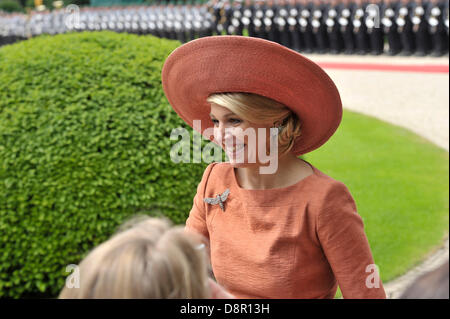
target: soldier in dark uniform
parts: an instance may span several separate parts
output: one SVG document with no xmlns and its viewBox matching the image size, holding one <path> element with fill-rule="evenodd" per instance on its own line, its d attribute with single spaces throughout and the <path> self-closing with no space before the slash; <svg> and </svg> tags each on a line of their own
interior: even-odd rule
<svg viewBox="0 0 450 319">
<path fill-rule="evenodd" d="M 3 17 L 3 21 L 1 21 L 2 19 L 1 15 L 0 17 L 0 29 L 1 45 L 5 45 L 13 43 L 14 39 L 12 35 L 11 29 L 12 23 L 11 19 L 11 15 L 7 15 L 6 12 Z"/>
<path fill-rule="evenodd" d="M 428 33 L 430 37 L 431 43 L 431 55 L 437 57 L 444 55 L 448 49 L 448 33 L 446 32 L 445 17 L 445 1 L 439 0 L 432 0 L 430 5 L 425 15 L 426 20 L 428 25 Z M 448 14 L 447 17 L 448 20 Z"/>
<path fill-rule="evenodd" d="M 400 5 L 396 21 L 398 27 L 397 29 L 400 35 L 402 46 L 402 51 L 399 55 L 407 56 L 412 55 L 415 51 L 415 45 L 414 36 L 412 28 L 412 23 L 411 19 L 413 15 L 413 10 L 414 2 L 410 0 L 401 0 L 401 5 Z"/>
<path fill-rule="evenodd" d="M 191 5 L 189 1 L 185 2 L 183 1 L 179 8 L 178 13 L 175 13 L 175 20 L 173 24 L 176 36 L 176 37 L 181 43 L 185 43 L 193 39 L 195 35 L 194 30 L 193 19 L 191 11 L 190 6 Z M 155 7 L 153 15 L 159 14 L 158 13 Z M 151 29 L 151 22 L 149 22 L 149 29 Z"/>
<path fill-rule="evenodd" d="M 445 2 L 443 18 L 444 19 L 444 23 L 447 34 L 447 37 L 446 42 L 448 46 L 449 38 L 449 0 L 446 0 Z"/>
<path fill-rule="evenodd" d="M 224 29 L 226 34 L 229 35 L 230 35 L 229 31 L 230 31 L 229 27 L 231 24 L 232 17 L 233 11 L 232 4 L 231 6 L 230 0 L 225 0 L 224 7 L 223 7 L 225 15 L 225 20 L 223 24 Z"/>
<path fill-rule="evenodd" d="M 254 16 L 255 6 L 252 0 L 245 0 L 245 3 L 243 4 L 242 13 L 242 21 L 244 25 L 244 28 L 248 30 L 248 35 L 251 37 L 256 37 L 255 27 L 253 22 Z"/>
<path fill-rule="evenodd" d="M 276 8 L 273 0 L 267 0 L 267 8 L 265 11 L 265 15 L 263 20 L 267 37 L 268 40 L 276 42 L 276 33 L 275 31 L 276 27 L 274 24 L 274 19 L 276 12 Z"/>
<path fill-rule="evenodd" d="M 352 17 L 353 31 L 355 38 L 355 52 L 358 54 L 363 55 L 368 53 L 370 49 L 370 40 L 367 31 L 367 27 L 365 22 L 366 16 L 367 18 L 366 8 L 368 4 L 367 1 L 361 0 L 355 0 L 356 7 Z"/>
<path fill-rule="evenodd" d="M 198 29 L 198 23 L 197 26 L 194 25 L 195 21 L 193 13 L 193 8 L 192 1 L 188 0 L 184 8 L 185 9 L 184 14 L 185 12 L 185 16 L 183 20 L 184 24 L 184 28 L 186 33 L 186 40 L 189 41 L 194 40 L 196 37 L 196 29 Z"/>
<path fill-rule="evenodd" d="M 312 19 L 311 21 L 313 34 L 315 38 L 316 48 L 317 53 L 327 53 L 329 49 L 329 40 L 327 35 L 327 31 L 325 23 L 323 19 L 324 12 L 327 8 L 328 4 L 320 0 L 314 0 L 314 8 L 312 14 Z"/>
<path fill-rule="evenodd" d="M 231 22 L 229 27 L 228 34 L 243 35 L 243 24 L 241 20 L 243 16 L 243 11 L 242 0 L 234 0 L 232 4 L 232 15 Z"/>
<path fill-rule="evenodd" d="M 353 54 L 355 50 L 355 37 L 353 31 L 353 22 L 351 18 L 355 10 L 356 6 L 353 0 L 344 0 L 343 3 L 344 8 L 342 10 L 338 18 L 339 29 L 343 39 L 344 47 L 344 54 Z"/>
<path fill-rule="evenodd" d="M 212 25 L 213 25 L 213 32 L 216 33 L 216 29 L 215 29 L 217 25 L 218 19 L 219 18 L 217 14 L 216 13 L 216 7 L 215 7 L 218 0 L 211 0 L 206 3 L 207 9 L 208 12 L 210 13 Z M 218 14 L 218 9 L 217 12 Z"/>
<path fill-rule="evenodd" d="M 113 7 L 115 20 L 114 31 L 120 33 L 124 32 L 124 18 L 120 10 L 116 8 L 114 8 Z M 148 28 L 148 32 L 153 35 L 157 36 L 156 31 L 156 18 L 152 12 L 150 16 L 149 15 Z M 89 30 L 94 29 L 95 29 L 95 25 L 92 22 L 88 24 Z"/>
<path fill-rule="evenodd" d="M 306 53 L 310 53 L 314 52 L 316 46 L 311 23 L 312 19 L 312 13 L 314 6 L 312 1 L 308 0 L 300 0 L 300 16 L 298 20 L 300 28 L 300 40 L 304 40 L 301 43 L 301 51 Z"/>
<path fill-rule="evenodd" d="M 194 34 L 192 39 L 196 39 L 205 36 L 205 18 L 203 10 L 202 12 L 203 7 L 200 1 L 198 0 L 193 0 L 190 9 L 190 14 L 192 18 L 191 22 L 193 27 Z"/>
<path fill-rule="evenodd" d="M 428 0 L 416 0 L 417 1 L 413 6 L 413 15 L 412 20 L 413 28 L 413 32 L 415 40 L 415 45 L 416 49 L 415 51 L 415 55 L 422 56 L 429 54 L 431 47 L 431 41 L 430 37 L 428 33 L 428 24 L 426 16 L 426 13 L 429 12 L 431 4 Z"/>
<path fill-rule="evenodd" d="M 176 38 L 176 39 L 182 43 L 186 43 L 186 38 L 183 21 L 184 20 L 183 11 L 182 12 L 184 3 L 180 0 L 178 0 L 175 7 L 174 12 L 174 20 L 173 25 Z"/>
<path fill-rule="evenodd" d="M 9 26 L 10 24 L 9 19 L 7 15 L 1 11 L 0 12 L 0 46 L 2 46 L 10 43 L 8 38 L 9 34 Z"/>
<path fill-rule="evenodd" d="M 365 22 L 370 41 L 370 48 L 371 54 L 375 55 L 379 55 L 383 53 L 384 49 L 384 37 L 383 30 L 381 27 L 381 17 L 385 10 L 385 6 L 382 0 L 374 0 L 366 9 L 367 16 Z"/>
<path fill-rule="evenodd" d="M 212 19 L 214 27 L 214 30 L 213 30 L 216 35 L 221 34 L 221 33 L 222 32 L 217 29 L 219 22 L 221 19 L 221 9 L 223 5 L 223 3 L 219 0 L 214 0 L 210 9 L 210 11 L 212 15 Z"/>
<path fill-rule="evenodd" d="M 274 36 L 274 42 L 281 43 L 281 38 L 279 29 L 279 25 L 278 20 L 280 7 L 279 4 L 279 0 L 276 0 L 272 2 L 271 8 L 273 11 L 274 15 L 272 19 L 273 24 L 272 25 L 273 32 Z"/>
<path fill-rule="evenodd" d="M 213 34 L 213 30 L 214 28 L 210 15 L 209 15 L 202 17 L 202 30 L 200 36 L 201 37 L 212 36 Z"/>
<path fill-rule="evenodd" d="M 274 19 L 276 27 L 276 38 L 275 36 L 276 42 L 277 42 L 284 46 L 289 47 L 291 46 L 290 42 L 289 29 L 288 31 L 287 19 L 289 15 L 285 0 L 279 0 L 277 6 L 277 12 Z"/>
<path fill-rule="evenodd" d="M 301 48 L 300 33 L 298 21 L 300 10 L 299 2 L 295 0 L 289 0 L 287 4 L 288 16 L 287 20 L 288 28 L 288 32 L 290 40 L 289 41 L 291 45 L 290 48 L 296 51 L 300 51 Z"/>
<path fill-rule="evenodd" d="M 340 28 L 338 21 L 342 10 L 344 9 L 344 5 L 341 0 L 330 0 L 329 7 L 325 10 L 324 15 L 324 19 L 326 26 L 329 39 L 330 51 L 331 54 L 337 54 L 342 52 L 344 47 L 344 40 Z"/>
<path fill-rule="evenodd" d="M 149 17 L 148 26 L 148 31 L 151 35 L 156 36 L 158 36 L 157 26 L 156 25 L 157 19 L 156 10 L 156 6 L 152 4 L 151 9 L 148 13 Z M 123 28 L 123 23 L 122 23 L 120 15 L 118 17 L 118 21 L 116 25 L 116 28 L 120 33 Z M 184 18 L 183 21 L 184 23 Z"/>
<path fill-rule="evenodd" d="M 0 47 L 5 44 L 6 44 L 5 37 L 6 39 L 6 14 L 1 11 L 0 9 Z"/>
<path fill-rule="evenodd" d="M 174 18 L 172 13 L 173 5 L 174 4 L 170 3 L 164 8 L 164 13 L 163 17 L 164 21 L 164 26 L 165 38 L 170 39 L 176 39 L 176 35 L 174 25 Z M 132 23 L 132 29 L 134 29 L 134 25 Z"/>
<path fill-rule="evenodd" d="M 155 27 L 154 31 L 154 35 L 158 37 L 163 38 L 166 36 L 165 33 L 164 17 L 162 13 L 162 7 L 160 4 L 155 8 L 154 15 L 154 23 Z M 125 16 L 123 19 L 123 25 L 122 32 L 126 32 L 126 27 Z"/>
<path fill-rule="evenodd" d="M 267 9 L 266 5 L 264 0 L 257 0 L 254 5 L 254 16 L 253 20 L 254 30 L 254 36 L 260 38 L 267 39 L 267 33 L 265 29 L 264 20 L 265 12 Z"/>
<path fill-rule="evenodd" d="M 400 3 L 398 0 L 386 0 L 386 5 L 383 13 L 382 14 L 381 24 L 382 24 L 384 35 L 385 33 L 387 37 L 388 47 L 389 48 L 387 53 L 392 56 L 392 55 L 396 55 L 401 52 L 402 48 L 400 36 L 398 32 L 397 27 L 396 21 L 398 12 L 399 11 Z"/>
<path fill-rule="evenodd" d="M 227 23 L 227 18 L 225 8 L 225 2 L 223 1 L 219 1 L 217 5 L 218 5 L 219 11 L 219 18 L 217 22 L 216 28 L 216 32 L 218 35 L 222 35 L 225 30 L 226 33 Z"/>
<path fill-rule="evenodd" d="M 192 20 L 186 19 L 184 19 L 182 23 L 183 24 L 182 28 L 184 31 L 184 36 L 186 40 L 184 41 L 188 42 L 194 39 L 195 35 L 194 28 Z"/>
<path fill-rule="evenodd" d="M 139 34 L 140 30 L 139 29 L 139 23 L 138 25 L 139 18 L 134 7 L 131 7 L 130 10 L 131 22 L 130 20 L 131 28 L 130 33 L 135 34 Z M 102 12 L 102 19 L 103 21 L 102 26 L 102 30 L 107 29 L 108 27 L 109 22 L 109 18 L 107 14 L 104 13 L 106 12 Z M 171 39 L 175 39 L 175 34 L 173 31 L 173 23 L 172 19 L 170 19 L 171 25 L 171 29 L 169 34 L 169 38 Z M 167 10 L 170 12 L 171 10 L 172 9 Z"/>
<path fill-rule="evenodd" d="M 186 34 L 183 22 L 179 20 L 175 20 L 174 25 L 174 27 L 176 35 L 177 40 L 181 42 L 182 43 L 186 43 L 187 41 Z"/>
</svg>

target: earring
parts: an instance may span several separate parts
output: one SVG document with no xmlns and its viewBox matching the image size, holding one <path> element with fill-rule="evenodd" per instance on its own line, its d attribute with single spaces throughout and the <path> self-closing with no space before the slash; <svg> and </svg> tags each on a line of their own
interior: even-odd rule
<svg viewBox="0 0 450 319">
<path fill-rule="evenodd" d="M 277 127 L 278 129 L 278 133 L 281 133 L 282 129 L 283 131 L 284 126 L 281 125 Z"/>
<path fill-rule="evenodd" d="M 271 132 L 271 135 L 275 136 L 279 135 L 284 127 L 284 126 L 281 125 L 277 126 L 274 125 L 272 128 L 276 128 L 277 130 L 275 131 L 271 130 L 272 134 Z"/>
</svg>

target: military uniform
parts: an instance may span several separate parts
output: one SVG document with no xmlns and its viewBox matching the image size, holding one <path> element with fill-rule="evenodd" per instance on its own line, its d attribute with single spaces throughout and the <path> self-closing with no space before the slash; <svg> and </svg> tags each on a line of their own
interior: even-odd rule
<svg viewBox="0 0 450 319">
<path fill-rule="evenodd" d="M 257 36 L 254 23 L 254 18 L 255 6 L 252 0 L 245 0 L 245 1 L 242 5 L 242 15 L 241 22 L 243 26 L 243 28 L 247 30 L 248 32 L 248 36 L 253 37 L 257 37 Z"/>
<path fill-rule="evenodd" d="M 399 9 L 396 21 L 397 27 L 398 32 L 399 32 L 402 45 L 402 50 L 401 55 L 412 55 L 415 51 L 415 45 L 412 22 L 412 18 L 414 15 L 413 10 L 414 2 L 409 0 L 402 0 Z"/>
<path fill-rule="evenodd" d="M 430 38 L 431 42 L 430 49 L 431 55 L 436 56 L 441 56 L 447 52 L 448 48 L 448 6 L 447 8 L 447 27 L 445 20 L 446 1 L 433 0 L 430 4 L 425 16 L 428 28 L 428 34 Z"/>
<path fill-rule="evenodd" d="M 242 35 L 243 35 L 243 31 L 244 27 L 242 23 L 241 19 L 243 16 L 242 12 L 243 12 L 242 0 L 235 0 L 232 5 L 232 9 L 231 22 L 228 28 L 227 34 Z"/>
<path fill-rule="evenodd" d="M 275 33 L 276 34 L 275 38 L 278 43 L 287 47 L 291 46 L 289 32 L 288 28 L 287 21 L 289 15 L 288 8 L 284 0 L 281 0 L 277 5 L 276 13 L 274 19 L 276 28 Z"/>
<path fill-rule="evenodd" d="M 320 0 L 314 0 L 314 8 L 312 14 L 312 18 L 311 22 L 312 26 L 312 31 L 315 39 L 316 49 L 316 53 L 327 53 L 329 48 L 329 41 L 326 26 L 324 22 L 323 16 L 324 11 L 327 9 L 328 5 L 327 3 L 324 3 Z"/>
<path fill-rule="evenodd" d="M 217 21 L 216 28 L 216 34 L 219 35 L 223 34 L 225 32 L 226 34 L 226 20 L 227 18 L 225 10 L 225 2 L 223 1 L 219 1 L 217 4 L 218 16 L 219 16 Z"/>
<path fill-rule="evenodd" d="M 287 23 L 288 27 L 287 31 L 289 38 L 290 48 L 296 51 L 301 51 L 300 29 L 298 21 L 299 16 L 300 12 L 300 7 L 299 2 L 296 2 L 296 0 L 289 0 L 286 6 L 288 12 Z"/>
<path fill-rule="evenodd" d="M 260 38 L 267 39 L 267 35 L 266 28 L 264 22 L 265 11 L 267 10 L 267 6 L 265 5 L 265 1 L 261 0 L 258 0 L 254 5 L 254 15 L 253 19 L 254 31 L 254 36 Z"/>
<path fill-rule="evenodd" d="M 384 52 L 385 38 L 388 48 L 387 53 L 391 55 L 399 54 L 408 55 L 412 54 L 440 56 L 448 52 L 449 29 L 448 24 L 448 0 L 278 0 L 222 0 L 211 0 L 206 5 L 200 0 L 179 0 L 175 2 L 162 1 L 150 6 L 137 6 L 102 8 L 80 8 L 80 23 L 70 25 L 66 23 L 67 14 L 64 10 L 33 12 L 29 15 L 0 13 L 0 45 L 17 41 L 42 34 L 55 34 L 67 32 L 73 32 L 109 30 L 144 35 L 149 34 L 170 39 L 175 39 L 183 43 L 199 37 L 221 34 L 243 35 L 247 29 L 249 36 L 264 38 L 281 44 L 300 52 L 335 53 L 380 54 Z M 371 15 L 369 4 L 377 5 L 379 16 Z M 376 26 L 381 21 L 380 28 Z"/>
<path fill-rule="evenodd" d="M 301 51 L 307 53 L 311 53 L 315 51 L 316 46 L 315 39 L 311 22 L 312 20 L 312 13 L 314 9 L 314 5 L 312 1 L 306 0 L 301 0 L 300 5 L 300 16 L 298 20 L 300 31 Z"/>
<path fill-rule="evenodd" d="M 342 52 L 344 48 L 344 41 L 343 36 L 340 29 L 339 21 L 338 21 L 342 11 L 344 8 L 343 3 L 339 0 L 332 0 L 328 7 L 325 11 L 324 16 L 324 20 L 326 25 L 328 38 L 329 38 L 330 52 L 332 54 L 337 54 Z"/>
<path fill-rule="evenodd" d="M 231 24 L 231 22 L 233 10 L 231 3 L 227 0 L 225 0 L 223 8 L 224 12 L 223 10 L 224 15 L 222 18 L 223 23 L 222 21 L 223 28 L 225 32 L 228 35 L 232 35 L 229 33 L 230 29 L 229 27 Z"/>
<path fill-rule="evenodd" d="M 358 54 L 367 54 L 370 50 L 370 46 L 369 37 L 367 31 L 366 19 L 367 17 L 366 9 L 368 4 L 367 1 L 357 0 L 355 10 L 352 17 L 353 31 L 355 38 L 355 52 Z"/>
<path fill-rule="evenodd" d="M 412 7 L 413 11 L 412 23 L 413 25 L 413 32 L 415 40 L 415 55 L 422 56 L 429 54 L 431 47 L 431 40 L 428 31 L 427 15 L 430 11 L 431 3 L 426 0 L 416 2 Z"/>
<path fill-rule="evenodd" d="M 443 16 L 445 28 L 447 33 L 447 37 L 446 41 L 448 45 L 449 29 L 449 0 L 446 0 L 445 3 L 444 8 L 444 12 Z"/>
<path fill-rule="evenodd" d="M 202 25 L 202 29 L 200 33 L 200 37 L 212 36 L 213 34 L 213 28 L 212 15 L 211 15 L 205 10 L 203 10 Z"/>
<path fill-rule="evenodd" d="M 213 26 L 213 32 L 216 34 L 221 34 L 222 29 L 223 31 L 223 26 L 219 27 L 219 25 L 223 22 L 222 17 L 222 13 L 224 16 L 223 2 L 218 0 L 215 0 L 212 4 L 211 10 Z"/>
<path fill-rule="evenodd" d="M 350 0 L 344 0 L 343 8 L 340 13 L 338 17 L 339 30 L 342 36 L 343 41 L 344 53 L 347 54 L 353 54 L 355 51 L 355 37 L 353 31 L 353 22 L 351 18 L 353 16 L 356 6 L 355 2 Z"/>
<path fill-rule="evenodd" d="M 275 5 L 273 0 L 268 0 L 267 3 L 267 7 L 264 13 L 264 17 L 263 22 L 265 30 L 267 37 L 268 40 L 276 42 L 276 37 L 277 35 L 275 31 L 276 31 L 276 27 L 274 24 L 274 19 L 276 12 L 277 9 Z"/>
<path fill-rule="evenodd" d="M 385 6 L 381 21 L 383 32 L 387 38 L 388 49 L 387 53 L 390 55 L 395 55 L 401 52 L 402 48 L 401 43 L 400 36 L 397 29 L 397 25 L 396 21 L 398 12 L 399 11 L 400 3 L 398 0 L 388 0 Z"/>
<path fill-rule="evenodd" d="M 385 6 L 382 0 L 377 0 L 370 3 L 366 10 L 366 14 L 365 23 L 367 28 L 367 32 L 369 36 L 370 46 L 370 50 L 371 54 L 376 55 L 382 54 L 384 50 L 384 36 L 380 21 L 385 10 Z"/>
</svg>

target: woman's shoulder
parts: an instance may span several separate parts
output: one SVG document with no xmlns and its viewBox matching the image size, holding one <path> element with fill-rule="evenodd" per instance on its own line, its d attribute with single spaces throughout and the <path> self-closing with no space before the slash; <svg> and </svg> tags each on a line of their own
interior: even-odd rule
<svg viewBox="0 0 450 319">
<path fill-rule="evenodd" d="M 202 181 L 202 182 L 206 183 L 207 182 L 209 184 L 218 182 L 223 181 L 225 177 L 229 176 L 229 175 L 231 171 L 232 167 L 229 162 L 211 162 L 205 169 L 203 174 Z"/>
<path fill-rule="evenodd" d="M 202 179 L 197 188 L 197 192 L 202 194 L 205 197 L 211 196 L 218 193 L 223 192 L 224 188 L 229 188 L 232 183 L 231 175 L 232 171 L 231 172 L 232 167 L 229 162 L 211 162 L 204 171 Z"/>
<path fill-rule="evenodd" d="M 315 176 L 314 182 L 315 180 L 316 185 L 315 186 L 320 188 L 321 189 L 326 189 L 329 187 L 334 187 L 339 184 L 346 185 L 341 181 L 339 180 L 334 178 L 323 170 L 318 168 L 312 164 L 308 162 L 307 163 L 312 167 L 313 171 L 313 175 Z"/>
<path fill-rule="evenodd" d="M 313 167 L 315 178 L 311 179 L 311 183 L 309 183 L 310 190 L 315 195 L 312 197 L 319 201 L 324 202 L 331 203 L 342 196 L 346 197 L 351 196 L 350 191 L 346 184 L 344 182 L 329 175 L 328 174 L 312 165 Z"/>
</svg>

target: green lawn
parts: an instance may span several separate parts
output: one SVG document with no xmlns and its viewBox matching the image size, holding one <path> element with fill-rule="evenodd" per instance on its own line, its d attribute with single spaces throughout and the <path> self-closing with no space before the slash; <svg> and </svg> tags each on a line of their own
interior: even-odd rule
<svg viewBox="0 0 450 319">
<path fill-rule="evenodd" d="M 316 151 L 306 154 L 304 158 L 326 174 L 345 183 L 355 199 L 359 213 L 363 219 L 375 262 L 379 267 L 383 284 L 403 274 L 408 270 L 417 265 L 442 244 L 443 240 L 448 233 L 449 223 L 449 156 L 447 152 L 408 130 L 388 124 L 379 120 L 346 110 L 340 127 L 328 142 Z"/>
</svg>

